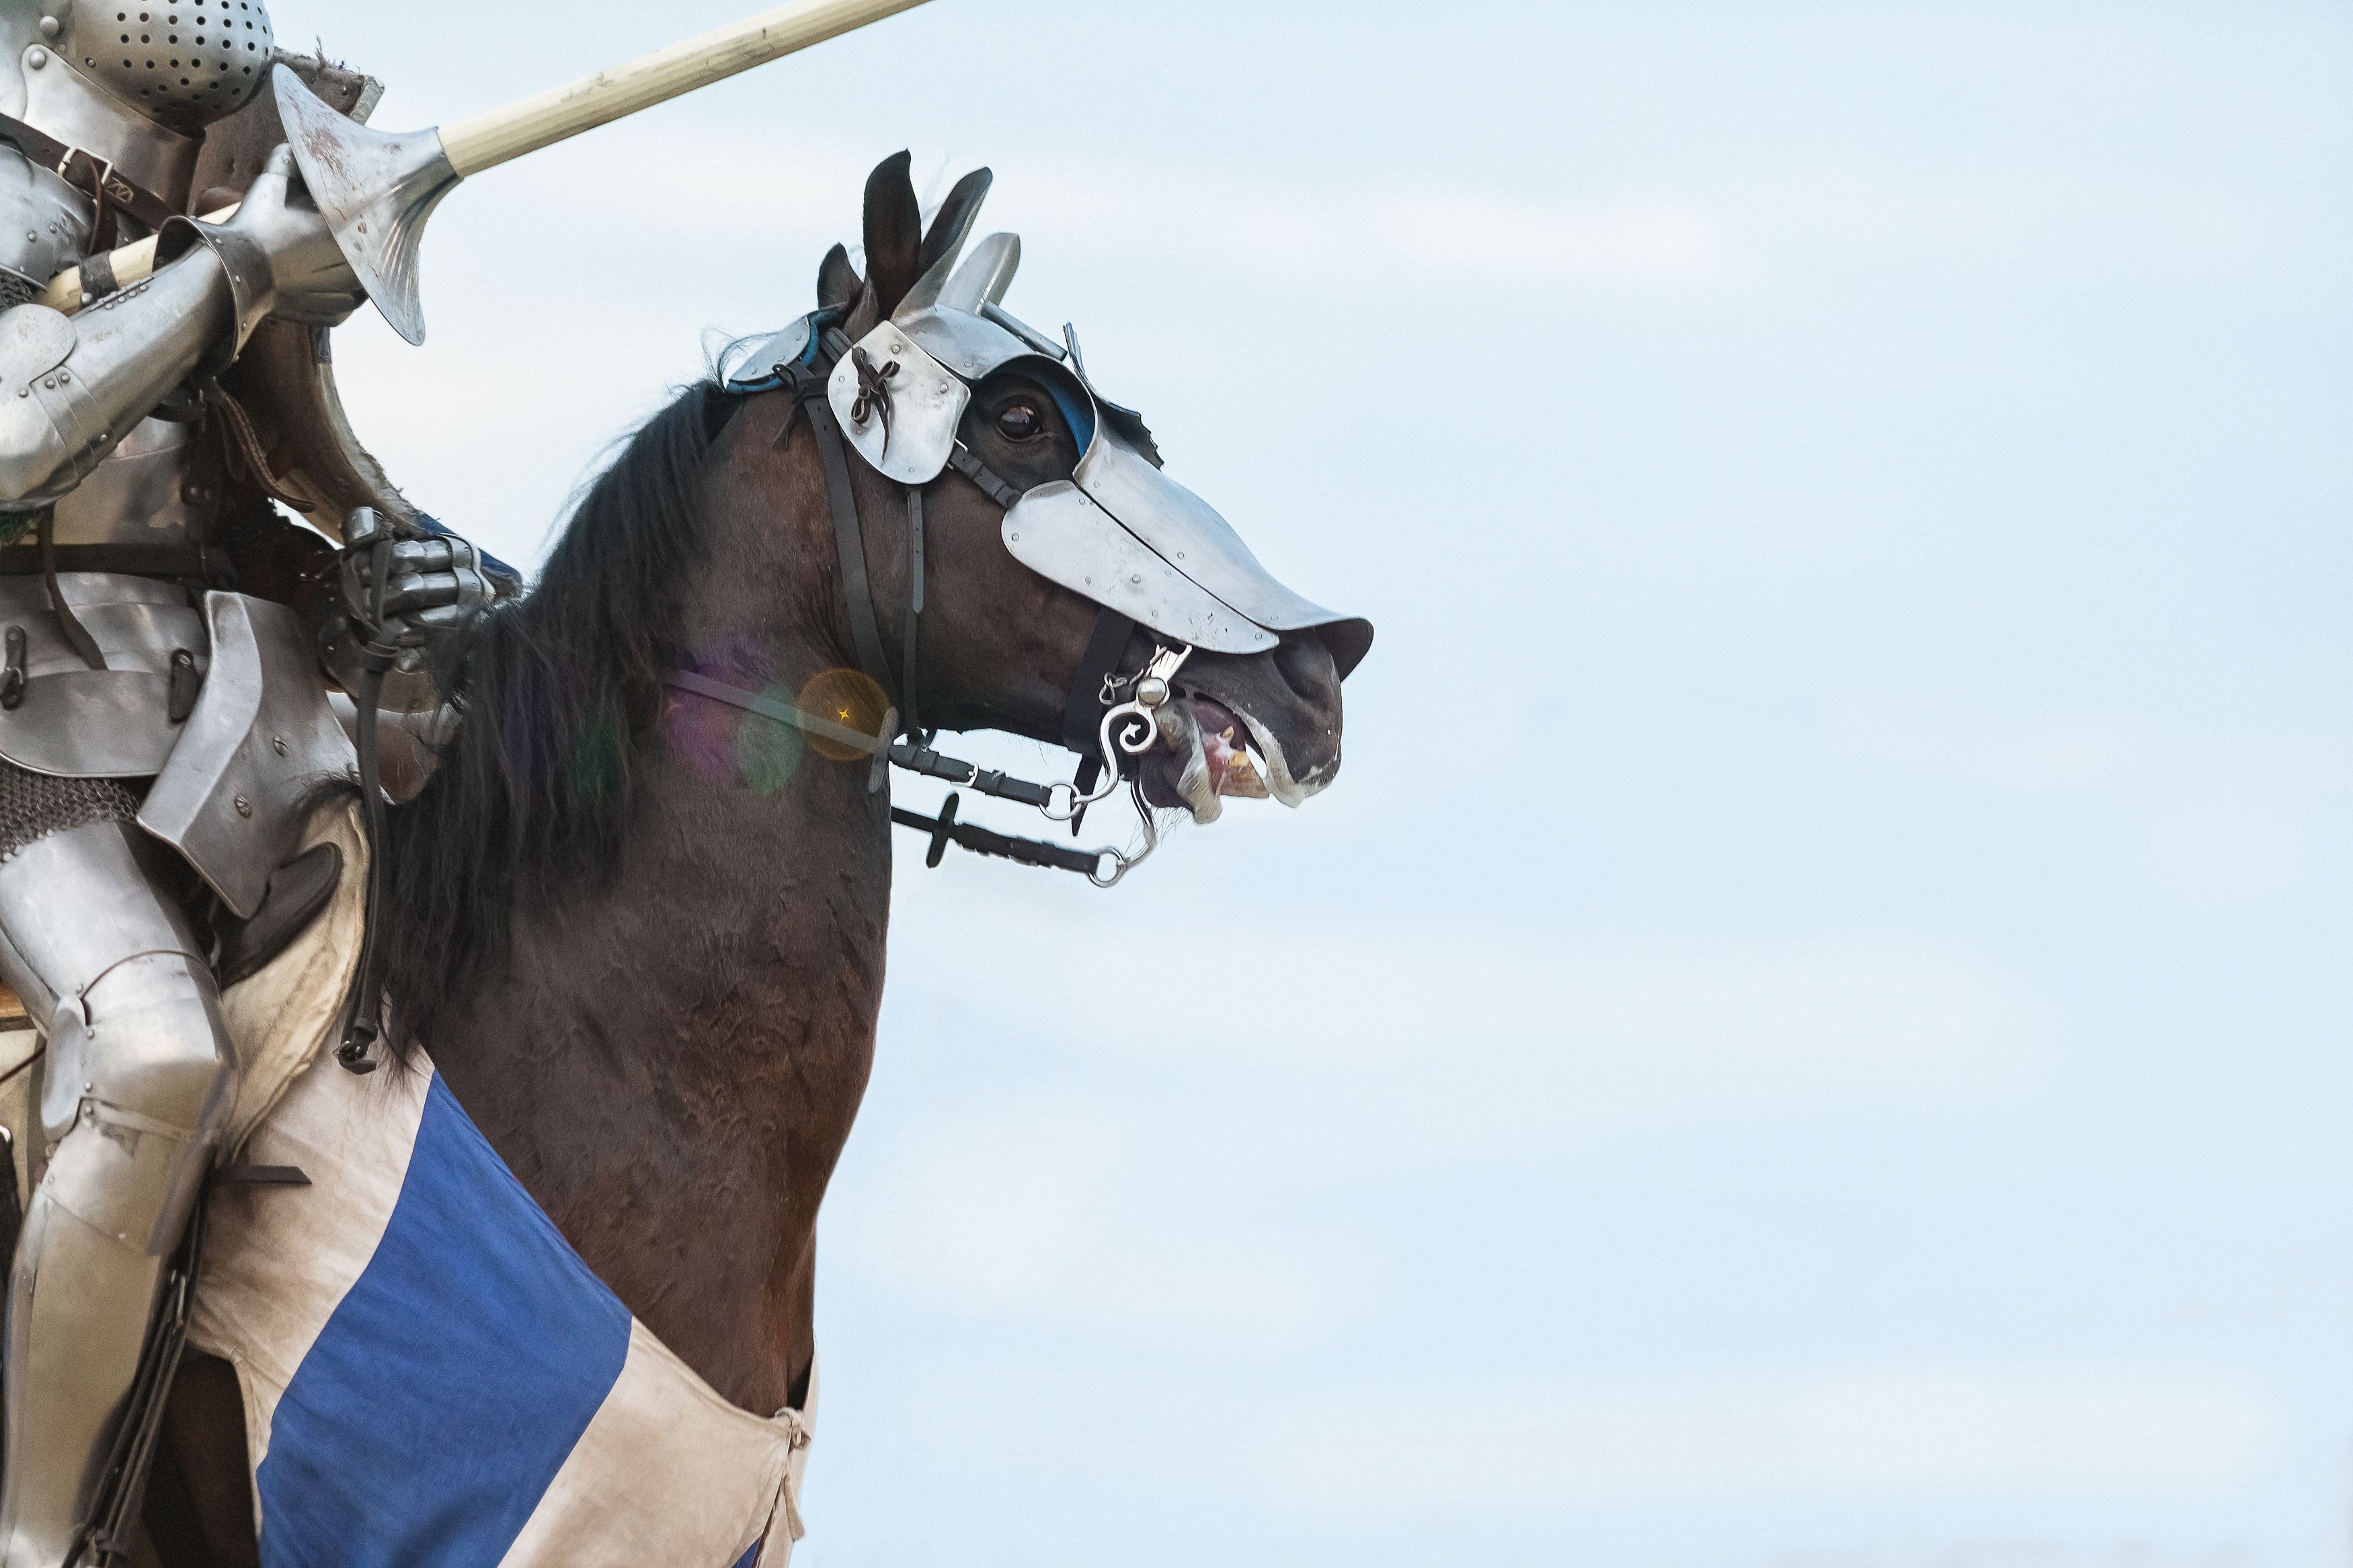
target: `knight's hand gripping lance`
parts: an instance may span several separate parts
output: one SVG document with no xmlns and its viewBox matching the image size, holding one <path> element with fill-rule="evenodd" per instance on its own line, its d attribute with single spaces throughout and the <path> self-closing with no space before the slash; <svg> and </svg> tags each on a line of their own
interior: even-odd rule
<svg viewBox="0 0 2353 1568">
<path fill-rule="evenodd" d="M 305 184 L 364 289 L 390 325 L 412 344 L 425 339 L 417 258 L 423 227 L 443 197 L 465 178 L 925 3 L 922 0 L 794 0 L 754 16 L 449 127 L 401 134 L 375 132 L 343 116 L 312 94 L 289 68 L 278 67 L 273 80 L 280 116 Z M 156 244 L 151 238 L 111 253 L 108 272 L 117 288 L 152 275 Z M 54 279 L 41 302 L 70 314 L 90 301 L 79 267 Z M 207 223 L 224 222 L 235 209 L 205 215 Z"/>
</svg>

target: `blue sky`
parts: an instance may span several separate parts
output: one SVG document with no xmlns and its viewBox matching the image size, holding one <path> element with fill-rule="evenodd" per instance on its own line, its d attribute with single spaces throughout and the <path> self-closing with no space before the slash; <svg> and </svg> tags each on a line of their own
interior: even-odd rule
<svg viewBox="0 0 2353 1568">
<path fill-rule="evenodd" d="M 2353 13 L 2325 4 L 1078 5 L 939 0 L 913 14 L 461 189 L 433 224 L 422 352 L 361 321 L 337 340 L 353 416 L 412 494 L 494 550 L 530 561 L 596 452 L 700 365 L 707 342 L 802 312 L 824 247 L 854 236 L 863 171 L 903 145 L 934 191 L 981 162 L 998 176 L 987 220 L 1026 237 L 1017 312 L 1081 326 L 1092 367 L 1289 581 L 1378 621 L 1382 641 L 1349 689 L 1349 767 L 1303 811 L 1232 810 L 1111 896 L 978 861 L 902 875 L 879 1071 L 827 1211 L 819 1308 L 825 1390 L 804 1560 L 818 1566 L 1540 1562 L 1628 1568 L 2330 1568 L 2353 1559 L 2353 915 L 2352 536 Z M 279 21 L 388 79 L 385 127 L 448 121 L 725 19 L 747 2 L 302 7 Z"/>
</svg>

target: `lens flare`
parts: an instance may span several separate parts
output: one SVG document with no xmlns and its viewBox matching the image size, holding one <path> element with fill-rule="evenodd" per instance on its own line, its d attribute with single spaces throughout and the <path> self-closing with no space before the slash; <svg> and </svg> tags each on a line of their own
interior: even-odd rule
<svg viewBox="0 0 2353 1568">
<path fill-rule="evenodd" d="M 876 682 L 861 671 L 836 668 L 817 675 L 802 689 L 797 704 L 805 711 L 865 734 L 879 732 L 891 706 L 888 698 Z M 862 762 L 871 754 L 814 733 L 807 737 L 807 747 L 824 757 L 836 762 Z"/>
<path fill-rule="evenodd" d="M 748 787 L 762 795 L 772 795 L 788 784 L 797 772 L 804 752 L 803 736 L 798 730 L 758 716 L 747 716 L 738 727 L 736 740 L 737 771 Z M 780 701 L 787 700 L 781 689 L 772 689 L 765 695 Z"/>
</svg>

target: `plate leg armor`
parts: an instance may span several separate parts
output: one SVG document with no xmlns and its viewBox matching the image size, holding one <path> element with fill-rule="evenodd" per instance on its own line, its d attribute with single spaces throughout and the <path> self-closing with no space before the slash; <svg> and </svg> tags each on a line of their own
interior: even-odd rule
<svg viewBox="0 0 2353 1568">
<path fill-rule="evenodd" d="M 212 977 L 184 914 L 147 869 L 159 849 L 131 823 L 108 821 L 74 827 L 35 841 L 0 865 L 0 972 L 47 1028 L 37 1118 L 47 1164 L 29 1205 L 10 1283 L 7 1319 L 5 1491 L 0 1501 L 0 1568 L 61 1568 L 81 1526 L 137 1371 L 164 1265 L 182 1236 L 235 1095 L 237 1072 Z"/>
</svg>

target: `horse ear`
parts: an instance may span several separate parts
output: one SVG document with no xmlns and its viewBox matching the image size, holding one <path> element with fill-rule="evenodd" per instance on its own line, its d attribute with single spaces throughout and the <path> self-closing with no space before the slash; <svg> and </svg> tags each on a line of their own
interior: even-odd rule
<svg viewBox="0 0 2353 1568">
<path fill-rule="evenodd" d="M 918 259 L 923 239 L 921 212 L 910 176 L 911 154 L 904 151 L 883 161 L 869 178 L 865 198 L 864 239 L 869 279 L 881 316 L 888 317 L 919 277 Z"/>
<path fill-rule="evenodd" d="M 850 261 L 844 247 L 836 244 L 821 262 L 818 283 L 818 301 L 820 309 L 840 309 L 846 310 L 854 305 L 864 287 L 864 282 Z"/>
<path fill-rule="evenodd" d="M 919 252 L 917 277 L 925 276 L 944 260 L 959 253 L 965 239 L 976 218 L 993 184 L 993 173 L 986 167 L 971 172 L 955 184 L 939 209 Z"/>
</svg>

